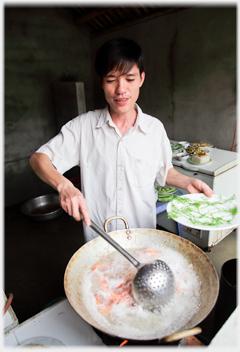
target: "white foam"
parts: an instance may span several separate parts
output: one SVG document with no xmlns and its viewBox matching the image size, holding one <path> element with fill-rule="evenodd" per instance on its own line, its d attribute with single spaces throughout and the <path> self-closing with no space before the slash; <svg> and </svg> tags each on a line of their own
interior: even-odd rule
<svg viewBox="0 0 240 352">
<path fill-rule="evenodd" d="M 154 337 L 158 331 L 160 336 L 165 336 L 175 332 L 185 326 L 190 319 L 197 313 L 200 289 L 200 284 L 199 279 L 191 266 L 182 255 L 174 250 L 164 246 L 160 246 L 157 248 L 151 248 L 138 250 L 134 249 L 127 251 L 140 262 L 144 263 L 158 259 L 165 261 L 171 269 L 174 275 L 176 286 L 176 291 L 172 300 L 161 309 L 161 313 L 148 311 L 137 304 L 131 294 L 127 296 L 129 302 L 121 301 L 118 304 L 114 303 L 110 306 L 109 312 L 101 313 L 99 306 L 96 302 L 96 293 L 102 304 L 109 296 L 109 291 L 104 289 L 104 284 L 107 285 L 110 291 L 114 290 L 128 278 L 130 281 L 124 289 L 129 288 L 137 270 L 129 261 L 120 254 L 115 252 L 105 257 L 101 257 L 99 262 L 107 264 L 94 269 L 86 271 L 83 277 L 82 285 L 78 289 L 81 291 L 86 307 L 98 326 L 109 330 L 113 335 L 127 337 L 125 338 L 145 339 L 149 339 L 149 331 Z M 103 286 L 99 282 L 99 277 L 103 279 Z M 158 251 L 154 254 L 153 255 L 153 251 Z"/>
</svg>

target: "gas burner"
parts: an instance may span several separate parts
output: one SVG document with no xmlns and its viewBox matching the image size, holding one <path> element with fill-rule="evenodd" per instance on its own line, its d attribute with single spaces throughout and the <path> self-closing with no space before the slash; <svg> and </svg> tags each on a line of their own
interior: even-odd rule
<svg viewBox="0 0 240 352">
<path fill-rule="evenodd" d="M 93 329 L 96 333 L 102 340 L 103 343 L 108 346 L 119 346 L 125 342 L 126 341 L 127 341 L 125 345 L 128 346 L 139 346 L 158 345 L 163 345 L 174 346 L 179 345 L 181 340 L 171 342 L 167 343 L 163 343 L 162 341 L 157 339 L 151 340 L 129 340 L 109 335 L 93 327 Z"/>
</svg>

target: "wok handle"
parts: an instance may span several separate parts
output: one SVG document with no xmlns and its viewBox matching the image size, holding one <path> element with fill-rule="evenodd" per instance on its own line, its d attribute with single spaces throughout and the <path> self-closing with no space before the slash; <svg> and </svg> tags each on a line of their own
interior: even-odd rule
<svg viewBox="0 0 240 352">
<path fill-rule="evenodd" d="M 188 337 L 199 334 L 203 331 L 202 330 L 200 327 L 198 327 L 188 330 L 186 330 L 181 332 L 170 335 L 162 340 L 164 342 L 170 342 L 180 340 L 180 339 Z"/>
<path fill-rule="evenodd" d="M 91 220 L 91 224 L 90 227 L 102 237 L 109 243 L 117 250 L 123 255 L 137 268 L 140 266 L 140 263 L 126 251 L 111 237 L 104 231 L 95 223 Z"/>
<path fill-rule="evenodd" d="M 109 232 L 107 230 L 107 226 L 110 221 L 119 219 L 123 221 L 124 221 L 126 229 L 129 229 L 128 223 L 126 219 L 123 217 L 118 216 L 114 216 L 114 217 L 109 218 L 105 221 L 104 226 L 104 228 L 105 232 Z"/>
</svg>

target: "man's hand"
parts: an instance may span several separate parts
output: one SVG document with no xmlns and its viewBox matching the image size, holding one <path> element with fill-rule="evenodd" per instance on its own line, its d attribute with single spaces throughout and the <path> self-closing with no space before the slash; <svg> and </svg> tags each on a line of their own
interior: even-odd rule
<svg viewBox="0 0 240 352">
<path fill-rule="evenodd" d="M 71 181 L 66 178 L 55 169 L 50 160 L 48 156 L 42 153 L 34 153 L 30 159 L 30 164 L 37 176 L 56 190 L 58 191 L 59 195 L 60 203 L 63 209 L 71 216 L 76 220 L 80 221 L 82 217 L 87 227 L 91 225 L 89 213 L 86 201 L 81 192 L 76 188 L 74 186 Z"/>
<path fill-rule="evenodd" d="M 166 180 L 166 184 L 180 188 L 186 189 L 189 193 L 204 193 L 206 196 L 211 197 L 214 193 L 213 191 L 207 184 L 200 180 L 186 176 L 180 173 L 173 168 L 169 168 Z"/>
<path fill-rule="evenodd" d="M 189 183 L 186 189 L 187 189 L 189 193 L 204 193 L 206 196 L 211 197 L 212 197 L 214 193 L 212 189 L 205 183 L 198 179 L 192 178 L 190 178 Z"/>
<path fill-rule="evenodd" d="M 86 225 L 86 226 L 90 226 L 91 224 L 88 207 L 85 199 L 80 191 L 72 185 L 70 185 L 67 181 L 62 187 L 58 187 L 59 196 L 61 207 L 71 216 L 75 219 L 75 220 L 80 221 L 82 217 L 84 221 Z"/>
</svg>

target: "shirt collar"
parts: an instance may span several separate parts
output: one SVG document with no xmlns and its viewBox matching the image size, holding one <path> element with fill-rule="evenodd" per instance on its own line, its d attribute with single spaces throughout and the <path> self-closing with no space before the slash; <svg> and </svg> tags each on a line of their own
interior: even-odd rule
<svg viewBox="0 0 240 352">
<path fill-rule="evenodd" d="M 112 123 L 112 120 L 108 110 L 108 105 L 103 109 L 101 111 L 100 117 L 99 119 L 96 126 L 97 128 L 101 128 L 104 124 L 111 121 Z"/>
<path fill-rule="evenodd" d="M 140 107 L 135 103 L 135 107 L 138 113 L 136 122 L 135 123 L 134 128 L 139 128 L 142 132 L 147 133 L 148 133 L 148 127 L 147 129 L 146 119 Z M 108 122 L 110 126 L 114 127 L 115 126 L 112 121 L 108 108 L 108 104 L 101 112 L 101 113 L 100 117 L 96 126 L 97 128 L 101 128 L 104 124 Z"/>
<path fill-rule="evenodd" d="M 135 107 L 138 113 L 136 123 L 135 121 L 135 126 L 133 127 L 139 128 L 142 132 L 147 133 L 148 133 L 148 130 L 146 122 L 146 118 L 145 118 L 143 113 L 140 107 L 136 104 L 135 103 Z"/>
</svg>

